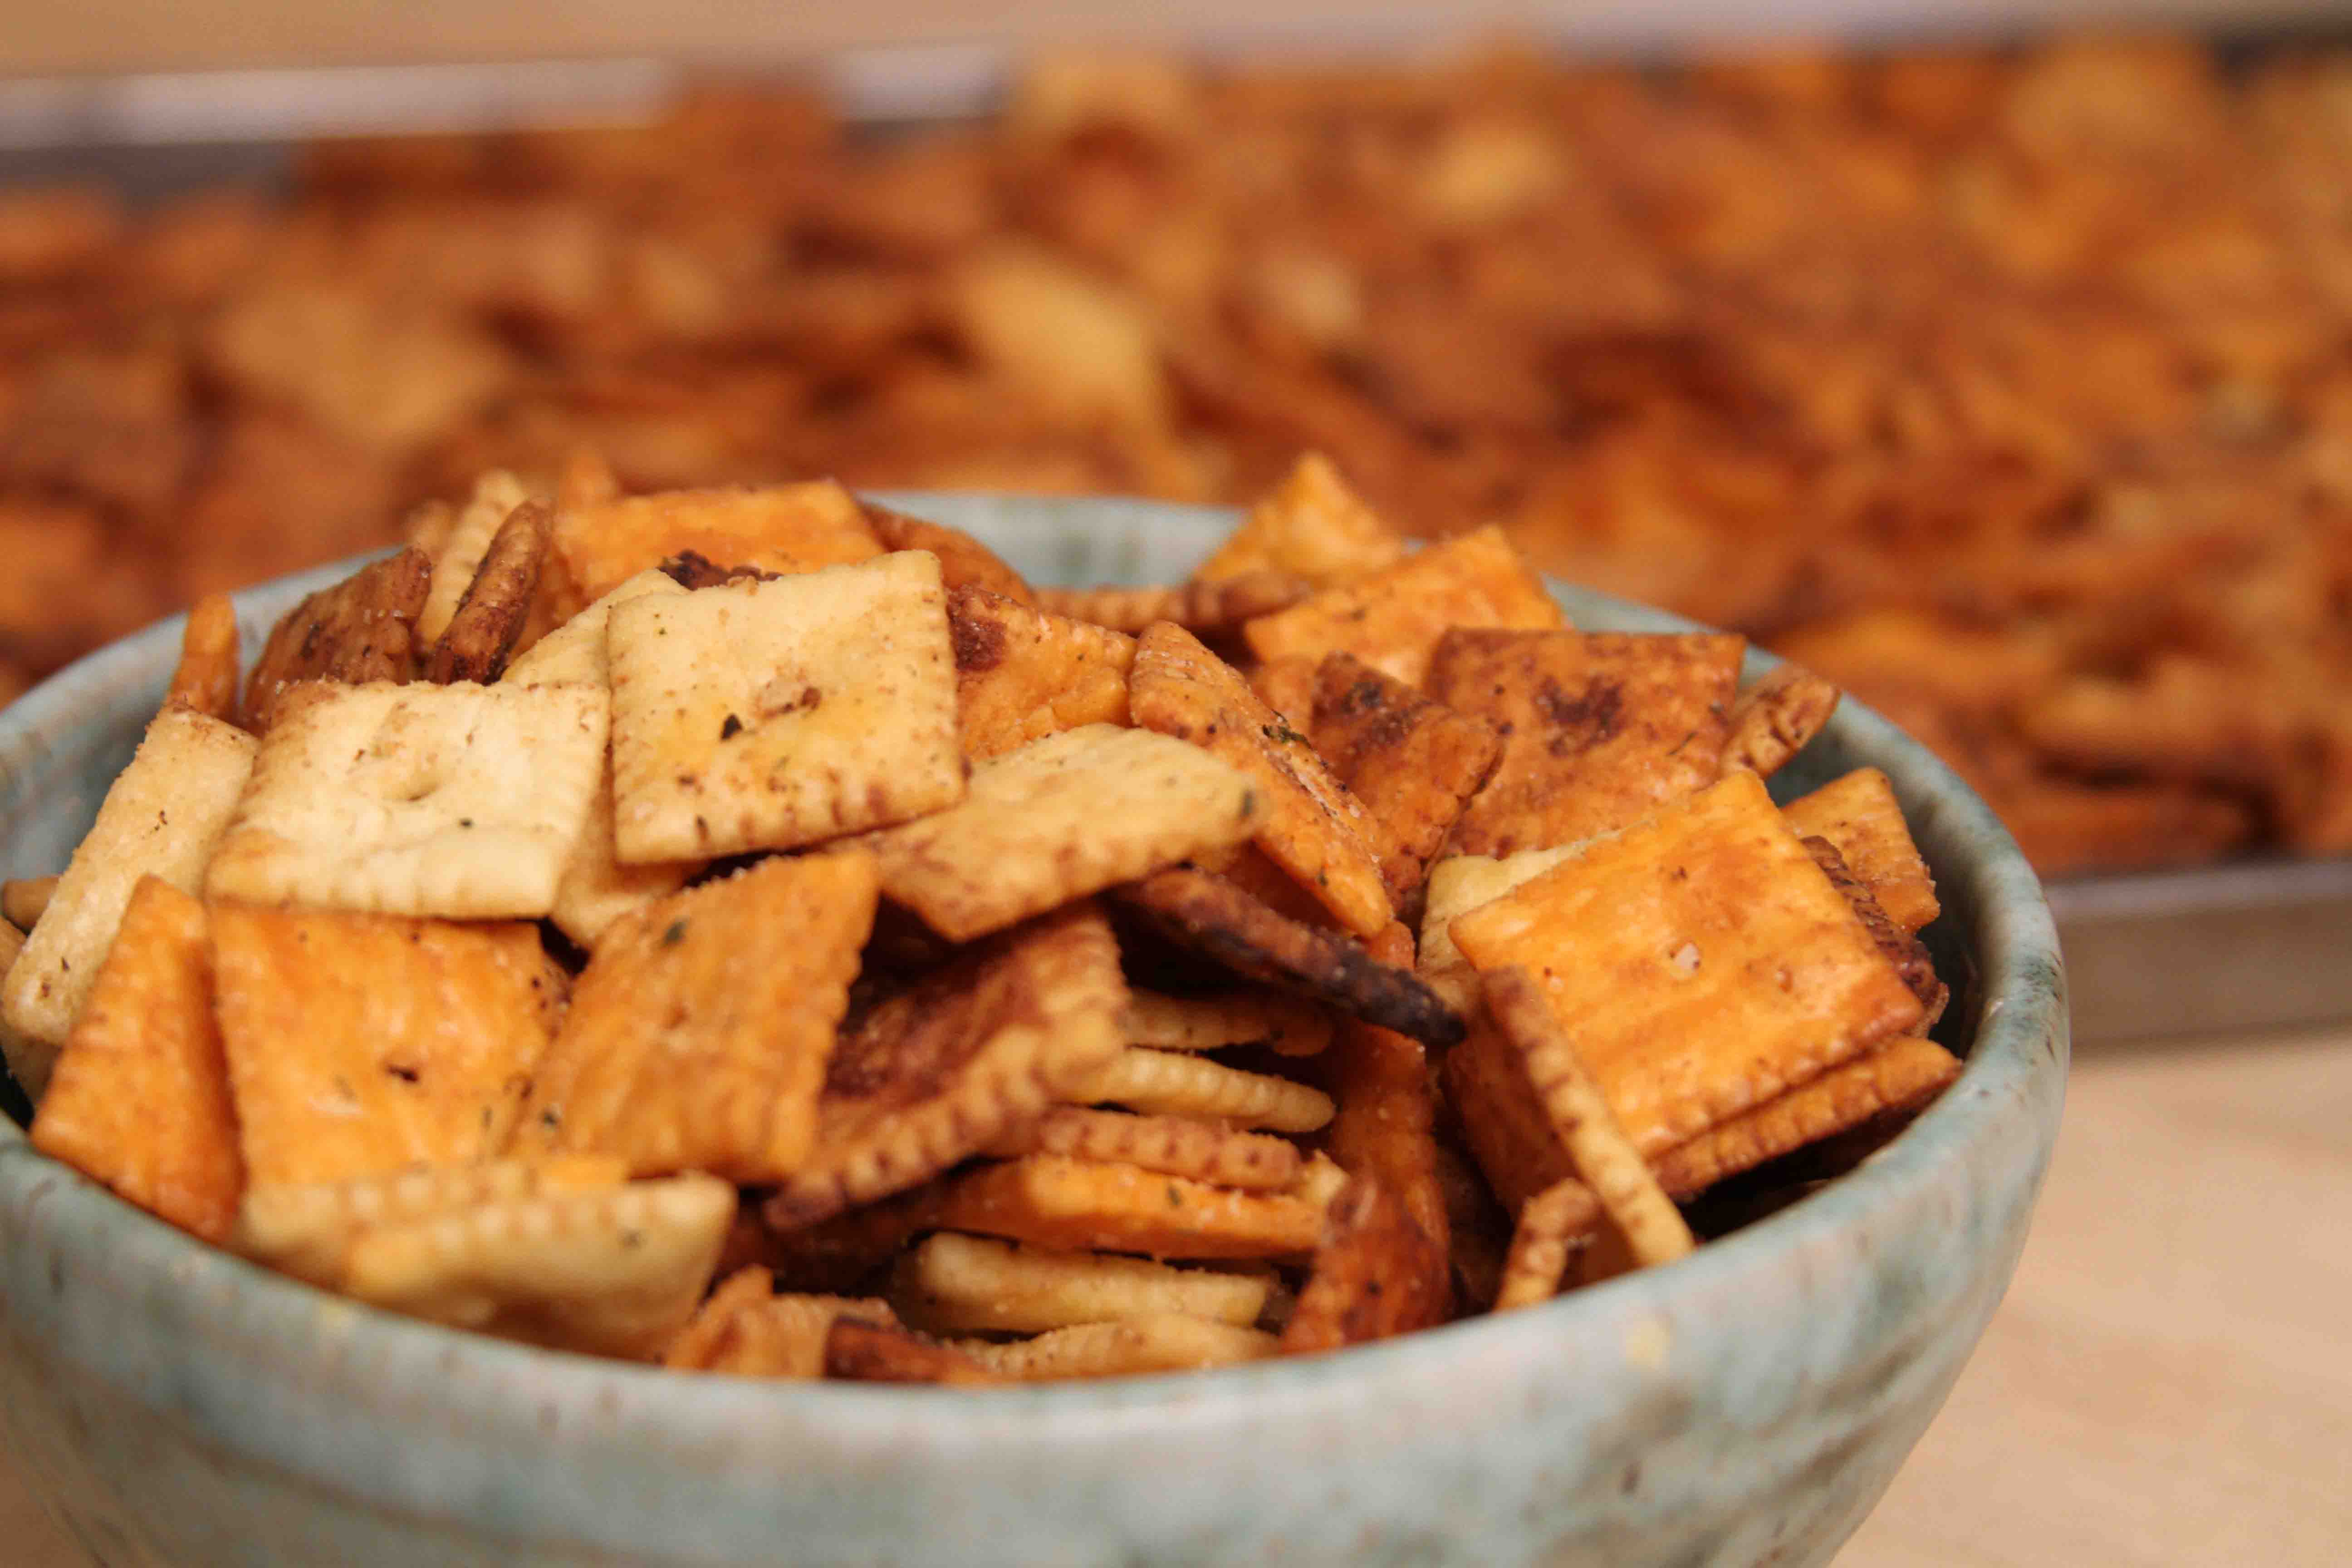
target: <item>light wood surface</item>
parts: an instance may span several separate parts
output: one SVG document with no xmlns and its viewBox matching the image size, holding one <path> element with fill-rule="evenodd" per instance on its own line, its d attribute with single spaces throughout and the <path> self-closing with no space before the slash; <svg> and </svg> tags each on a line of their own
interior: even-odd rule
<svg viewBox="0 0 2352 1568">
<path fill-rule="evenodd" d="M 2352 1563 L 2352 1030 L 2263 1040 L 2113 1047 L 2078 1057 L 2056 1158 L 2016 1282 L 1950 1401 L 1836 1568 L 2308 1568 Z M 15 1568 L 80 1568 L 0 1458 L 0 1555 Z"/>
</svg>

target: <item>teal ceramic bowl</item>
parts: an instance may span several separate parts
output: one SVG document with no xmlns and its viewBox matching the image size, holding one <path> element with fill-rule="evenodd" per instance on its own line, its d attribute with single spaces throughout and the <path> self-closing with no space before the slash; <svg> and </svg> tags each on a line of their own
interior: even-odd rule
<svg viewBox="0 0 2352 1568">
<path fill-rule="evenodd" d="M 1559 1568 L 1824 1563 L 1865 1515 L 1946 1395 L 2010 1279 L 2058 1124 L 2068 1045 L 2061 956 L 2038 884 L 2004 829 L 1951 773 L 1876 716 L 1848 704 L 1785 790 L 1868 763 L 1892 775 L 1944 898 L 1938 960 L 1957 994 L 1945 1035 L 1969 1057 L 1962 1079 L 1904 1134 L 1846 1177 L 1680 1261 L 1528 1310 L 1334 1355 L 1174 1377 L 972 1392 L 698 1378 L 541 1352 L 402 1320 L 335 1300 L 194 1243 L 32 1151 L 13 1126 L 0 1126 L 0 1421 L 10 1451 L 61 1523 L 108 1568 L 803 1564 L 881 1565 L 1547 1564 Z M 181 630 L 174 620 L 81 661 L 0 715 L 0 873 L 31 875 L 60 868 L 163 690 Z M 1172 581 L 1191 568 L 1232 521 L 1220 512 L 1121 501 L 903 496 L 898 505 L 972 530 L 1038 582 Z M 239 605 L 249 646 L 297 596 L 343 574 L 336 567 L 251 590 Z M 1586 627 L 1674 629 L 1673 618 L 1562 586 L 1559 598 Z"/>
</svg>

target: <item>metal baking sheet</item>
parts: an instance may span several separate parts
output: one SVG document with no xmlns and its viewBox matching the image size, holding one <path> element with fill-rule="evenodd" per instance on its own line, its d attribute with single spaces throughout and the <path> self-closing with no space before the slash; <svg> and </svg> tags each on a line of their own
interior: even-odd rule
<svg viewBox="0 0 2352 1568">
<path fill-rule="evenodd" d="M 289 142 L 302 137 L 635 121 L 657 114 L 683 85 L 681 72 L 650 60 L 604 60 L 474 67 L 440 66 L 247 71 L 0 82 L 0 184 L 66 179 L 100 179 L 142 204 L 223 180 L 270 186 L 283 176 Z M 2069 966 L 2075 1038 L 2087 1043 L 2252 1032 L 2352 1022 L 2352 860 L 2250 864 L 2064 880 L 2048 889 Z M 1002 49 L 958 47 L 854 50 L 812 66 L 849 118 L 876 125 L 983 114 L 1001 92 L 1008 59 Z"/>
</svg>

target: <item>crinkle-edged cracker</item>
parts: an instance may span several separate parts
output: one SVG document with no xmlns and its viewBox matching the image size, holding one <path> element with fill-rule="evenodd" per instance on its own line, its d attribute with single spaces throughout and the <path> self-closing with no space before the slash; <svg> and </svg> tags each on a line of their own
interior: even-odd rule
<svg viewBox="0 0 2352 1568">
<path fill-rule="evenodd" d="M 788 1173 L 768 1211 L 786 1225 L 809 1225 L 847 1207 L 897 1193 L 955 1163 L 1013 1126 L 1034 1116 L 1120 1051 L 1118 1020 L 1126 999 L 1115 938 L 1098 908 L 1078 903 L 1003 933 L 877 1008 L 843 1035 L 825 1075 L 811 1154 L 803 1167 Z"/>
<path fill-rule="evenodd" d="M 439 642 L 476 579 L 501 527 L 517 509 L 531 500 L 526 486 L 509 471 L 493 468 L 479 475 L 467 501 L 450 515 L 446 531 L 431 551 L 434 558 L 427 595 L 416 619 L 416 637 L 422 647 Z"/>
<path fill-rule="evenodd" d="M 370 1231 L 352 1242 L 334 1287 L 356 1299 L 413 1316 L 547 1346 L 633 1359 L 654 1358 L 687 1321 L 707 1289 L 735 1205 L 734 1189 L 713 1176 L 691 1174 L 614 1187 L 550 1193 Z"/>
<path fill-rule="evenodd" d="M 1573 1256 L 1589 1247 L 1603 1226 L 1600 1202 L 1580 1181 L 1570 1175 L 1536 1194 L 1521 1205 L 1492 1310 L 1502 1312 L 1538 1304 L 1558 1295 Z"/>
<path fill-rule="evenodd" d="M 964 800 L 945 811 L 861 839 L 882 861 L 885 891 L 949 939 L 966 942 L 1067 901 L 1250 837 L 1265 807 L 1248 776 L 1195 747 L 1153 732 L 1097 724 L 1067 731 L 975 765 Z"/>
<path fill-rule="evenodd" d="M 824 1346 L 824 1376 L 840 1380 L 983 1386 L 999 1381 L 998 1376 L 961 1350 L 940 1343 L 903 1328 L 871 1322 L 845 1312 L 835 1317 L 828 1329 Z"/>
<path fill-rule="evenodd" d="M 205 873 L 208 897 L 292 901 L 379 913 L 469 919 L 540 918 L 552 910 L 563 868 L 585 830 L 604 754 L 608 713 L 605 694 L 592 686 L 375 685 L 306 687 L 263 739 L 243 796 Z"/>
<path fill-rule="evenodd" d="M 1244 975 L 1327 1003 L 1341 1012 L 1438 1047 L 1454 1044 L 1464 1033 L 1463 1019 L 1411 971 L 1377 961 L 1359 942 L 1340 933 L 1317 929 L 1281 915 L 1221 878 L 1191 868 L 1163 870 L 1118 889 L 1117 898 L 1148 916 L 1171 939 Z"/>
<path fill-rule="evenodd" d="M 197 900 L 150 875 L 137 883 L 117 934 L 41 1100 L 31 1131 L 33 1146 L 103 1183 L 120 1196 L 209 1241 L 223 1240 L 235 1222 L 244 1178 L 226 1062 L 213 1005 L 213 978 L 204 909 Z"/>
<path fill-rule="evenodd" d="M 1130 711 L 1136 724 L 1197 745 L 1249 775 L 1257 785 L 1265 810 L 1253 842 L 1349 931 L 1366 937 L 1386 924 L 1394 913 L 1381 875 L 1381 855 L 1391 847 L 1381 827 L 1331 774 L 1307 738 L 1257 698 L 1239 674 L 1180 626 L 1156 625 L 1141 636 L 1129 681 Z"/>
<path fill-rule="evenodd" d="M 662 1364 L 670 1370 L 751 1377 L 815 1379 L 824 1376 L 824 1343 L 833 1323 L 845 1314 L 888 1327 L 898 1321 L 887 1303 L 878 1299 L 775 1292 L 769 1270 L 749 1268 L 726 1279 L 663 1351 Z"/>
<path fill-rule="evenodd" d="M 667 557 L 691 551 L 722 564 L 794 574 L 867 560 L 884 552 L 856 497 L 830 479 L 756 489 L 684 489 L 625 498 L 564 510 L 556 521 L 555 547 L 573 587 L 584 602 L 593 602 L 636 573 L 656 567 Z"/>
<path fill-rule="evenodd" d="M 1303 1163 L 1297 1145 L 1284 1139 L 1181 1116 L 1146 1115 L 1076 1106 L 1055 1106 L 1027 1123 L 992 1141 L 982 1152 L 1003 1160 L 1040 1152 L 1128 1164 L 1223 1186 L 1254 1190 L 1279 1190 L 1292 1185 L 1301 1174 Z"/>
<path fill-rule="evenodd" d="M 499 528 L 448 623 L 422 661 L 425 678 L 440 684 L 466 681 L 487 683 L 498 679 L 524 636 L 552 536 L 553 514 L 543 503 L 528 500 L 515 508 Z"/>
<path fill-rule="evenodd" d="M 1376 1177 L 1436 1247 L 1438 1279 L 1423 1287 L 1444 1300 L 1444 1258 L 1450 1244 L 1448 1214 L 1437 1169 L 1434 1090 L 1427 1054 L 1420 1043 L 1399 1033 L 1358 1021 L 1349 1024 L 1326 1058 L 1337 1110 L 1323 1142 L 1332 1157 L 1349 1173 Z M 1400 925 L 1375 936 L 1368 949 L 1375 959 L 1402 968 L 1413 957 L 1413 940 Z"/>
<path fill-rule="evenodd" d="M 1107 1322 L 1172 1313 L 1244 1326 L 1255 1322 L 1265 1307 L 1273 1282 L 1264 1277 L 1170 1266 L 1139 1258 L 1052 1250 L 943 1230 L 931 1236 L 899 1260 L 890 1297 L 904 1321 L 931 1333 L 1035 1333 L 1082 1323 Z"/>
<path fill-rule="evenodd" d="M 1466 1315 L 1491 1310 L 1499 1290 L 1512 1231 L 1512 1219 L 1469 1160 L 1454 1144 L 1443 1142 L 1437 1145 L 1437 1173 L 1447 1215 L 1450 1269 L 1457 1312 Z"/>
<path fill-rule="evenodd" d="M 1787 805 L 1782 813 L 1797 835 L 1824 838 L 1835 847 L 1853 874 L 1868 887 L 1890 919 L 1906 932 L 1916 933 L 1940 912 L 1932 877 L 1911 837 L 1887 775 L 1876 768 L 1863 768 L 1848 773 Z"/>
<path fill-rule="evenodd" d="M 864 519 L 885 552 L 928 551 L 940 561 L 943 583 L 950 592 L 970 586 L 1024 605 L 1034 603 L 1034 592 L 1024 577 L 974 537 L 961 530 L 906 514 L 871 501 L 862 501 Z"/>
<path fill-rule="evenodd" d="M 1908 1112 L 1932 1100 L 1960 1074 L 1961 1062 L 1943 1047 L 1924 1038 L 1901 1037 L 1885 1042 L 1865 1054 L 1659 1155 L 1654 1163 L 1662 1185 L 1679 1196 L 1688 1196 L 1721 1180 L 1885 1114 Z"/>
<path fill-rule="evenodd" d="M 1313 743 L 1341 784 L 1382 828 L 1390 847 L 1381 867 L 1393 900 L 1402 907 L 1422 892 L 1424 871 L 1467 806 L 1494 773 L 1503 754 L 1503 738 L 1487 721 L 1457 711 L 1340 652 L 1327 658 L 1318 668 L 1309 724 Z"/>
<path fill-rule="evenodd" d="M 644 595 L 609 611 L 615 842 L 623 863 L 675 860 L 805 845 L 906 820 L 954 804 L 964 793 L 964 763 L 957 735 L 955 675 L 937 560 L 920 552 L 900 552 L 863 563 L 676 595 Z"/>
<path fill-rule="evenodd" d="M 1798 754 L 1830 722 L 1843 693 L 1835 684 L 1792 663 L 1783 663 L 1748 689 L 1738 693 L 1730 709 L 1728 732 L 1721 761 L 1725 772 L 1742 767 L 1767 778 Z"/>
<path fill-rule="evenodd" d="M 1444 1090 L 1474 1160 L 1506 1212 L 1515 1216 L 1535 1194 L 1573 1175 L 1575 1171 L 1539 1103 L 1518 1055 L 1482 1009 L 1463 1043 L 1446 1054 L 1438 1069 Z"/>
<path fill-rule="evenodd" d="M 1312 1002 L 1271 992 L 1239 991 L 1204 995 L 1172 996 L 1146 991 L 1133 991 L 1122 1016 L 1123 1037 L 1128 1044 L 1175 1050 L 1208 1050 L 1240 1045 L 1261 1045 L 1281 1056 L 1313 1056 L 1324 1050 L 1332 1041 L 1334 1026 L 1330 1012 Z"/>
<path fill-rule="evenodd" d="M 1106 628 L 1139 636 L 1156 624 L 1170 623 L 1200 636 L 1222 637 L 1255 619 L 1300 603 L 1312 590 L 1304 580 L 1285 573 L 1255 571 L 1213 582 L 1200 581 L 1179 585 L 1068 587 L 1045 585 L 1033 590 L 1039 609 Z"/>
<path fill-rule="evenodd" d="M 1636 1148 L 1652 1156 L 1919 1023 L 1923 1008 L 1777 810 L 1756 774 L 1739 772 L 1599 844 L 1500 900 L 1456 918 L 1450 930 L 1459 950 L 1483 973 L 1518 964 L 1536 975 Z"/>
<path fill-rule="evenodd" d="M 1927 1015 L 1918 1026 L 1923 1034 L 1937 1020 L 1948 994 L 1936 974 L 1928 951 L 1915 934 L 1903 931 L 1888 917 L 1869 887 L 1852 873 L 1836 847 L 1825 838 L 1809 836 L 1801 840 L 1808 852 L 1861 920 L 1879 947 L 1923 1005 Z"/>
<path fill-rule="evenodd" d="M 1012 1162 L 979 1167 L 947 1183 L 935 1218 L 940 1226 L 1061 1249 L 1129 1252 L 1164 1258 L 1205 1259 L 1278 1257 L 1311 1251 L 1318 1237 L 1323 1205 L 1303 1192 L 1243 1192 L 1125 1165 L 1035 1153 Z"/>
<path fill-rule="evenodd" d="M 167 708 L 153 719 L 130 764 L 118 775 L 0 988 L 0 1012 L 19 1045 L 10 1062 L 27 1094 L 38 1100 L 58 1049 L 61 1048 L 116 933 L 137 881 L 151 873 L 188 892 L 197 888 L 250 774 L 257 742 L 234 725 L 184 709 Z"/>
<path fill-rule="evenodd" d="M 1482 973 L 1487 1006 L 1501 1034 L 1516 1048 L 1536 1100 L 1580 1177 L 1591 1188 L 1639 1267 L 1655 1266 L 1688 1255 L 1696 1244 L 1687 1224 L 1617 1122 L 1608 1100 L 1589 1070 L 1569 1033 L 1561 1027 L 1544 993 L 1525 969 L 1511 965 Z"/>
<path fill-rule="evenodd" d="M 502 1149 L 512 1130 L 530 1075 L 548 1046 L 562 1003 L 564 979 L 529 923 L 471 924 L 217 900 L 209 907 L 218 1014 L 248 1182 L 254 1187 L 342 1182 L 419 1164 L 460 1164 L 486 1160 Z"/>
<path fill-rule="evenodd" d="M 1406 1210 L 1403 1201 L 1376 1176 L 1357 1173 L 1330 1204 L 1311 1270 L 1279 1342 L 1285 1354 L 1318 1353 L 1432 1327 L 1447 1320 L 1450 1309 L 1446 1247 L 1442 1237 L 1433 1237 Z"/>
<path fill-rule="evenodd" d="M 1433 698 L 1491 721 L 1505 737 L 1500 763 L 1454 826 L 1450 846 L 1459 853 L 1498 855 L 1570 844 L 1619 828 L 1717 778 L 1744 644 L 1737 635 L 1465 631 L 1451 632 L 1438 643 L 1426 682 Z"/>
<path fill-rule="evenodd" d="M 227 595 L 215 593 L 200 599 L 188 612 L 180 655 L 166 692 L 164 706 L 178 706 L 228 723 L 236 720 L 239 660 L 239 634 L 234 603 Z"/>
<path fill-rule="evenodd" d="M 1549 849 L 1524 850 L 1507 857 L 1453 855 L 1438 860 L 1429 871 L 1420 930 L 1417 971 L 1434 991 L 1465 1016 L 1476 1010 L 1479 994 L 1475 975 L 1453 942 L 1449 928 L 1458 916 L 1497 899 L 1580 852 L 1582 846 L 1566 846 Z"/>
<path fill-rule="evenodd" d="M 340 1274 L 352 1242 L 372 1230 L 557 1193 L 617 1187 L 626 1178 L 623 1163 L 607 1157 L 554 1157 L 409 1168 L 332 1183 L 258 1187 L 247 1192 L 229 1243 L 235 1250 L 279 1270 L 316 1283 L 331 1284 Z"/>
<path fill-rule="evenodd" d="M 1397 680 L 1421 686 L 1438 640 L 1456 626 L 1547 629 L 1565 626 L 1564 616 L 1534 574 L 1499 528 L 1489 525 L 1424 548 L 1368 576 L 1321 591 L 1297 605 L 1247 623 L 1243 634 L 1252 652 L 1264 661 L 1299 654 L 1319 658 L 1344 651 Z"/>
<path fill-rule="evenodd" d="M 957 674 L 958 719 L 964 753 L 976 760 L 1002 754 L 1056 732 L 1096 722 L 1125 726 L 1129 721 L 1129 673 L 1136 653 L 1135 640 L 1127 634 L 1056 616 L 981 588 L 961 586 L 950 593 L 947 609 Z"/>
<path fill-rule="evenodd" d="M 1319 589 L 1343 584 L 1392 564 L 1405 554 L 1405 542 L 1346 483 L 1335 464 L 1320 451 L 1303 455 L 1281 482 L 1254 505 L 1243 522 L 1194 573 L 1195 581 L 1218 581 L 1262 570 L 1291 574 Z"/>
<path fill-rule="evenodd" d="M 1294 1133 L 1315 1131 L 1329 1121 L 1335 1110 L 1329 1097 L 1312 1087 L 1271 1075 L 1246 1071 L 1195 1055 L 1127 1046 L 1093 1071 L 1072 1083 L 1065 1094 L 1076 1103 L 1115 1103 L 1141 1113 L 1212 1120 L 1232 1125 Z"/>
<path fill-rule="evenodd" d="M 307 596 L 276 624 L 246 684 L 244 726 L 257 735 L 268 731 L 292 689 L 305 682 L 328 681 L 344 685 L 409 681 L 415 674 L 419 642 L 414 628 L 429 588 L 432 563 L 424 552 L 412 548 L 368 565 L 346 581 Z"/>
<path fill-rule="evenodd" d="M 867 856 L 842 855 L 771 859 L 629 913 L 606 931 L 580 979 L 562 1031 L 533 1078 L 518 1147 L 619 1156 L 635 1175 L 701 1169 L 746 1184 L 782 1181 L 801 1170 L 814 1147 L 818 1099 L 877 899 L 875 866 Z"/>
<path fill-rule="evenodd" d="M 1042 1382 L 1193 1371 L 1265 1359 L 1278 1352 L 1276 1337 L 1254 1329 L 1184 1315 L 1164 1314 L 1123 1321 L 1073 1325 L 1026 1339 L 1003 1342 L 973 1341 L 961 1344 L 963 1351 L 1000 1377 L 1017 1382 Z"/>
</svg>

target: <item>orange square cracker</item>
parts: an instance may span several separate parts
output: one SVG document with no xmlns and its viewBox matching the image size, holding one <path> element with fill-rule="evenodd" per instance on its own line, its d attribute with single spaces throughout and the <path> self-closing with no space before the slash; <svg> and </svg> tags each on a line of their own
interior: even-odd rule
<svg viewBox="0 0 2352 1568">
<path fill-rule="evenodd" d="M 885 552 L 856 498 L 835 482 L 824 480 L 774 487 L 678 490 L 620 499 L 563 510 L 556 520 L 555 548 L 571 588 L 583 603 L 592 603 L 641 571 L 656 568 L 667 557 L 692 551 L 724 567 L 748 566 L 788 574 L 866 560 Z"/>
</svg>

